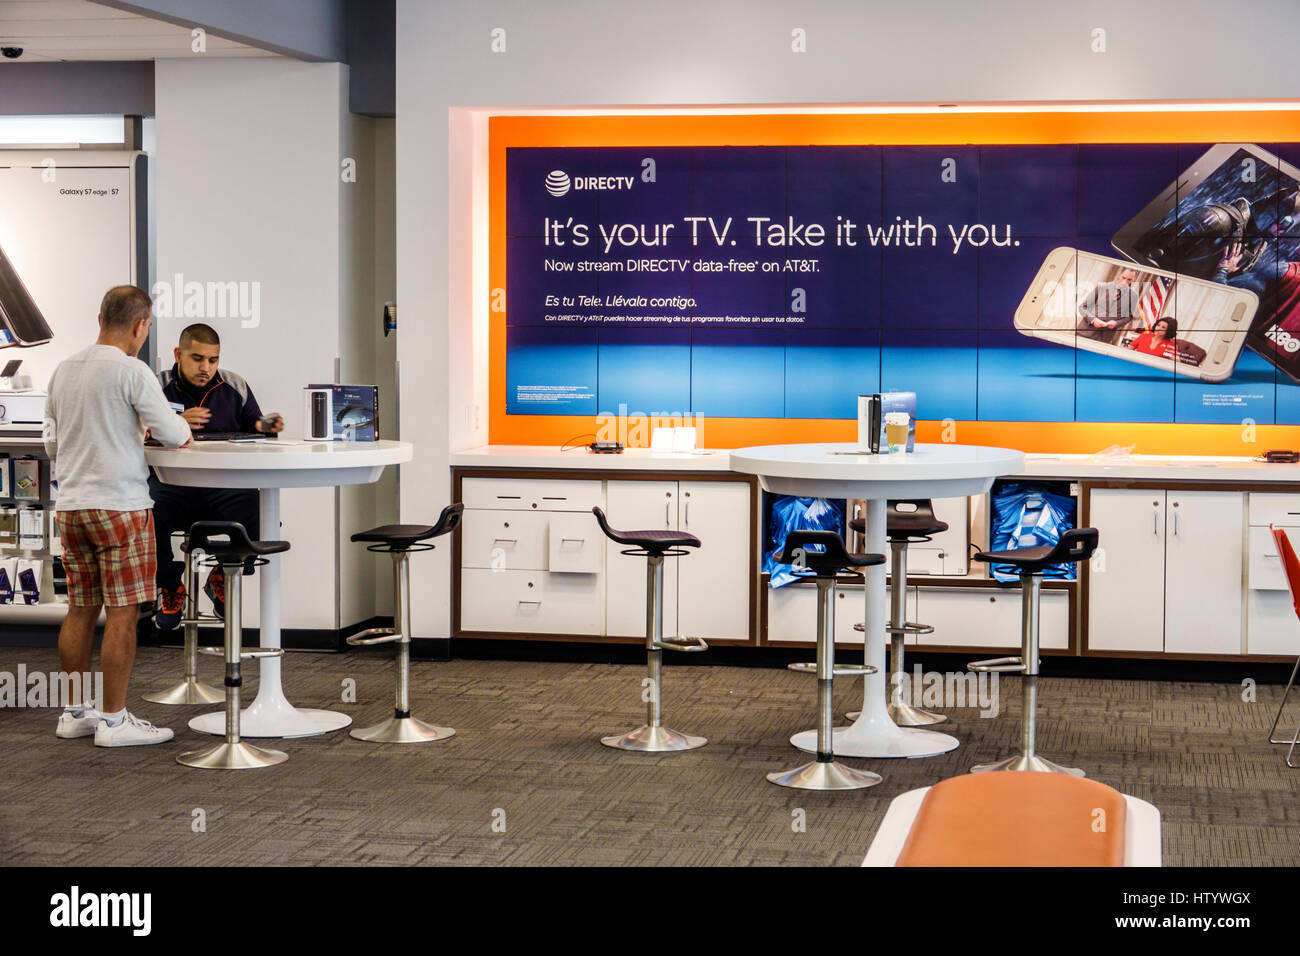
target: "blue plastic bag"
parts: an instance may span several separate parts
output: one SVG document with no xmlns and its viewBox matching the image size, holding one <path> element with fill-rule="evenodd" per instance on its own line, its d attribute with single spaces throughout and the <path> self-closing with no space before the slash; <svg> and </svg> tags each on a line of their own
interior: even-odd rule
<svg viewBox="0 0 1300 956">
<path fill-rule="evenodd" d="M 1074 498 L 1052 492 L 1033 484 L 1009 482 L 995 490 L 992 496 L 990 534 L 992 552 L 1056 544 L 1064 531 L 1074 528 L 1076 520 L 1076 503 Z M 1045 579 L 1075 579 L 1077 571 L 1075 563 L 1064 563 L 1047 567 L 1042 574 Z M 991 576 L 1000 581 L 1016 581 L 1018 576 L 1010 565 L 991 565 Z"/>
<path fill-rule="evenodd" d="M 763 570 L 770 575 L 770 587 L 774 589 L 783 587 L 800 579 L 794 572 L 793 565 L 779 563 L 778 556 L 782 553 L 787 533 L 796 530 L 832 530 L 843 535 L 843 520 L 840 511 L 826 499 L 805 497 L 779 496 L 773 500 L 769 525 L 769 539 L 776 545 L 773 549 L 764 553 Z"/>
</svg>

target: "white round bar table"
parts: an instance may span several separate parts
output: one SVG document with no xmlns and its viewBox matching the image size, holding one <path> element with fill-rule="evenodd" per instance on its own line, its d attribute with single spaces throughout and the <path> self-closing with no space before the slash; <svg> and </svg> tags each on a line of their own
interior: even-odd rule
<svg viewBox="0 0 1300 956">
<path fill-rule="evenodd" d="M 413 450 L 409 443 L 393 441 L 357 442 L 284 442 L 274 439 L 261 442 L 196 442 L 186 449 L 146 448 L 146 459 L 163 483 L 192 487 L 257 489 L 259 493 L 261 540 L 280 539 L 280 488 L 328 487 L 376 482 L 385 467 L 412 460 Z M 241 734 L 248 737 L 295 737 L 316 735 L 340 729 L 352 722 L 349 716 L 331 711 L 294 708 L 282 690 L 280 657 L 261 658 L 259 688 L 257 698 L 241 713 Z M 267 564 L 259 569 L 260 617 L 260 646 L 264 649 L 281 647 L 280 578 L 280 555 L 270 555 Z M 219 735 L 225 732 L 224 711 L 193 718 L 188 724 L 192 730 Z"/>
<path fill-rule="evenodd" d="M 855 443 L 829 443 L 747 447 L 731 452 L 730 470 L 756 476 L 764 490 L 776 494 L 866 500 L 866 551 L 886 555 L 886 503 L 888 499 L 958 497 L 987 493 L 997 476 L 1018 474 L 1024 467 L 1024 453 L 1010 449 L 949 444 L 916 444 L 908 454 L 859 454 Z M 885 564 L 864 569 L 864 630 L 865 662 L 878 670 L 864 678 L 864 700 L 861 716 L 851 725 L 833 730 L 833 743 L 836 756 L 883 758 L 935 756 L 956 748 L 960 742 L 950 735 L 922 729 L 898 727 L 889 716 L 885 653 L 888 606 Z M 790 740 L 798 749 L 816 753 L 816 731 L 796 733 Z"/>
</svg>

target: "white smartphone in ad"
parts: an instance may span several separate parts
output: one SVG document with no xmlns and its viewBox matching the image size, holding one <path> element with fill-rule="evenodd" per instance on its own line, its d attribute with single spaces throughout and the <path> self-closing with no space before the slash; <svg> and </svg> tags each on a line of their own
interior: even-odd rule
<svg viewBox="0 0 1300 956">
<path fill-rule="evenodd" d="M 1258 297 L 1250 291 L 1063 246 L 1050 251 L 1014 314 L 1014 327 L 1022 334 L 1215 383 L 1227 380 L 1232 374 L 1259 305 Z"/>
</svg>

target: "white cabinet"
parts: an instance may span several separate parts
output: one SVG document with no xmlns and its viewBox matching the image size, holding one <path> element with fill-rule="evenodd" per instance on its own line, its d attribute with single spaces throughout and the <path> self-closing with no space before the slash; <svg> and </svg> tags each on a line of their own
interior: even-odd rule
<svg viewBox="0 0 1300 956">
<path fill-rule="evenodd" d="M 678 483 L 674 481 L 609 481 L 606 496 L 608 522 L 615 528 L 631 530 L 676 529 L 678 522 Z M 607 548 L 606 570 L 607 580 L 606 609 L 607 633 L 616 636 L 644 637 L 646 622 L 647 561 L 645 557 L 620 554 L 621 547 L 610 541 Z M 679 560 L 695 561 L 695 555 L 684 558 L 666 558 L 664 564 L 664 636 L 677 636 L 677 585 Z"/>
<path fill-rule="evenodd" d="M 1164 646 L 1164 532 L 1166 493 L 1162 490 L 1122 489 L 1094 489 L 1090 495 L 1090 524 L 1099 530 L 1099 550 L 1089 570 L 1088 623 L 1088 647 L 1093 650 L 1162 651 Z"/>
<path fill-rule="evenodd" d="M 752 544 L 749 485 L 742 483 L 707 481 L 680 481 L 679 528 L 700 538 L 702 546 L 679 560 L 677 600 L 679 629 L 684 636 L 718 639 L 746 640 L 750 635 L 751 569 Z"/>
<path fill-rule="evenodd" d="M 1242 653 L 1243 497 L 1240 493 L 1208 491 L 1170 491 L 1166 497 L 1164 652 L 1170 653 L 1207 654 L 1238 654 Z"/>
<path fill-rule="evenodd" d="M 750 639 L 753 506 L 751 485 L 745 481 L 533 478 L 525 475 L 515 477 L 463 477 L 460 490 L 465 509 L 460 545 L 460 630 L 464 632 L 596 635 L 641 638 L 645 635 L 647 558 L 621 554 L 622 547 L 605 539 L 590 508 L 602 506 L 612 527 L 628 530 L 663 529 L 688 531 L 701 539 L 702 547 L 664 561 L 664 635 L 743 640 Z"/>
<path fill-rule="evenodd" d="M 717 639 L 747 640 L 750 632 L 750 554 L 752 543 L 751 494 L 748 483 L 713 481 L 610 481 L 606 484 L 610 524 L 630 530 L 669 528 L 688 532 L 701 539 L 702 547 L 687 549 L 687 555 L 665 558 L 664 603 L 664 634 Z M 621 555 L 612 544 L 607 550 L 608 585 L 606 603 L 608 634 L 639 637 L 645 634 L 646 558 Z"/>
<path fill-rule="evenodd" d="M 1300 652 L 1300 625 L 1275 541 L 1269 525 L 1274 525 L 1286 531 L 1293 549 L 1300 547 L 1300 495 L 1251 493 L 1248 510 L 1250 524 L 1247 537 L 1246 580 L 1247 621 L 1246 654 L 1297 656 Z"/>
<path fill-rule="evenodd" d="M 775 589 L 767 588 L 767 643 L 784 642 L 796 642 L 814 645 L 817 639 L 817 587 L 814 583 L 801 582 Z M 836 586 L 834 601 L 834 639 L 837 644 L 863 644 L 863 632 L 855 630 L 855 625 L 863 619 L 864 601 L 861 585 Z M 915 606 L 915 588 L 911 588 L 908 596 L 909 610 Z"/>
<path fill-rule="evenodd" d="M 917 639 L 926 646 L 963 646 L 1017 649 L 1021 647 L 1022 596 L 1019 587 L 1007 588 L 966 587 L 948 588 L 927 586 L 919 591 L 914 620 L 935 627 L 933 632 Z M 1039 643 L 1041 649 L 1068 649 L 1070 630 L 1070 594 L 1066 590 L 1041 588 L 1040 593 Z"/>
<path fill-rule="evenodd" d="M 1089 649 L 1181 653 L 1236 654 L 1241 652 L 1243 495 L 1232 492 L 1104 488 L 1090 491 L 1090 523 L 1100 531 L 1100 551 L 1089 570 L 1088 643 Z"/>
</svg>

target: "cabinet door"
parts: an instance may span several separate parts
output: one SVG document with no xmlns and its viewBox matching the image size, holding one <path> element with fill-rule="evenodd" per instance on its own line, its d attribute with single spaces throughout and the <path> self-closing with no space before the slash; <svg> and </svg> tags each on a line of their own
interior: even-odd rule
<svg viewBox="0 0 1300 956">
<path fill-rule="evenodd" d="M 1173 653 L 1242 654 L 1241 635 L 1243 572 L 1243 498 L 1240 493 L 1216 491 L 1169 491 L 1166 513 L 1165 624 L 1164 651 Z"/>
<path fill-rule="evenodd" d="M 676 560 L 681 562 L 678 579 L 678 625 L 683 636 L 747 640 L 750 635 L 751 502 L 749 485 L 744 483 L 701 481 L 681 481 L 679 485 L 681 496 L 679 528 L 701 538 L 702 547 Z"/>
<path fill-rule="evenodd" d="M 1089 573 L 1088 620 L 1088 647 L 1095 650 L 1163 651 L 1164 643 L 1165 547 L 1165 490 L 1118 489 L 1094 489 L 1090 498 L 1090 523 L 1099 530 L 1099 545 L 1104 554 L 1095 560 Z"/>
<path fill-rule="evenodd" d="M 678 487 L 675 481 L 632 481 L 610 480 L 607 484 L 606 499 L 608 520 L 613 527 L 627 530 L 676 529 L 678 522 Z M 606 633 L 615 636 L 645 637 L 647 558 L 620 554 L 621 546 L 607 541 L 606 556 Z M 663 624 L 665 636 L 677 636 L 678 558 L 666 558 L 664 562 L 664 587 Z"/>
</svg>

